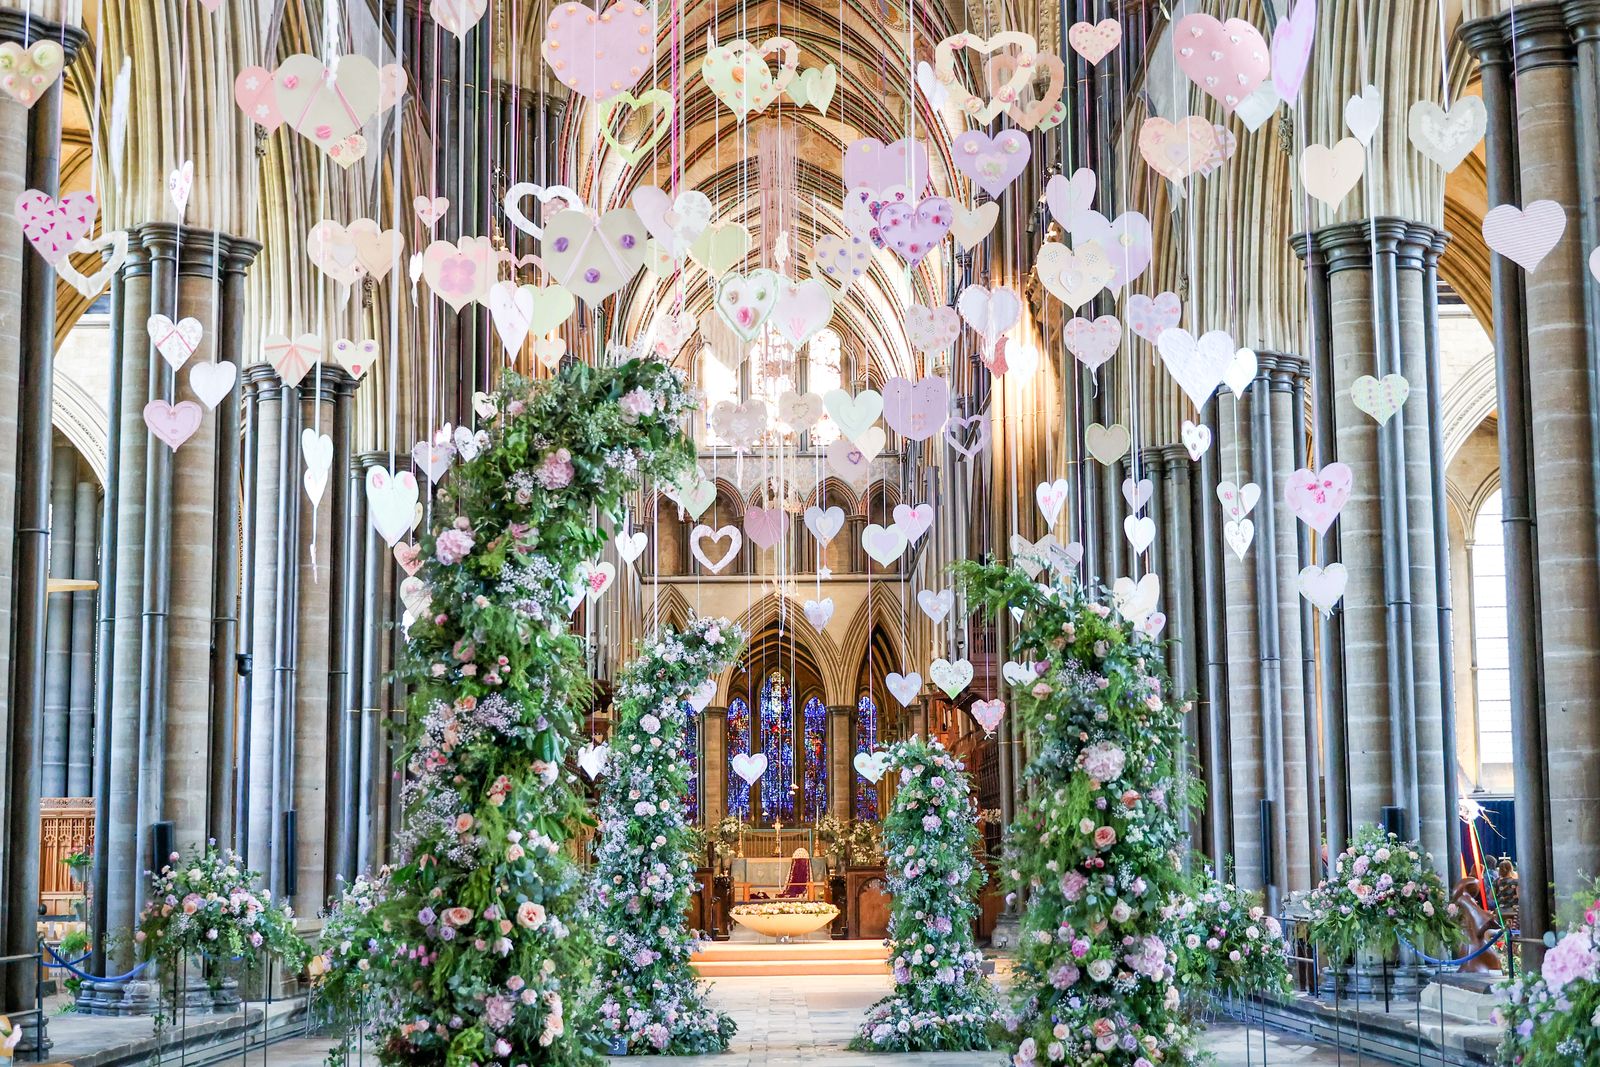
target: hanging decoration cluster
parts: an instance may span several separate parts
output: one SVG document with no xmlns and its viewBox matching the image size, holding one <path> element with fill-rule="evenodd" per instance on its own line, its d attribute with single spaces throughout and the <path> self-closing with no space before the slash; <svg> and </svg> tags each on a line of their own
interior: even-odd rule
<svg viewBox="0 0 1600 1067">
<path fill-rule="evenodd" d="M 893 908 L 888 929 L 895 989 L 871 1008 L 851 1047 L 884 1051 L 980 1050 L 990 1048 L 990 1032 L 996 1017 L 996 997 L 983 971 L 983 958 L 972 933 L 979 910 L 979 892 L 988 877 L 977 855 L 981 843 L 973 794 L 965 768 L 938 740 L 912 737 L 875 756 L 887 769 L 899 771 L 899 787 L 883 827 L 883 844 Z"/>
<path fill-rule="evenodd" d="M 434 528 L 419 540 L 420 568 L 403 585 L 409 640 L 399 674 L 412 694 L 407 728 L 403 828 L 385 892 L 340 938 L 377 944 L 366 973 L 380 1059 L 389 1064 L 563 1065 L 589 1062 L 587 1002 L 594 950 L 582 876 L 566 847 L 587 816 L 568 767 L 589 688 L 581 636 L 567 632 L 566 619 L 584 592 L 579 572 L 604 547 L 595 512 L 619 524 L 622 501 L 647 478 L 675 479 L 692 465 L 693 451 L 680 426 L 694 404 L 679 373 L 654 361 L 633 361 L 601 370 L 576 363 L 537 383 L 507 376 L 493 398 L 485 436 L 473 456 L 454 465 L 434 504 Z"/>
<path fill-rule="evenodd" d="M 618 676 L 608 772 L 602 790 L 593 883 L 601 961 L 598 991 L 601 1030 L 612 1042 L 621 1037 L 630 1052 L 688 1055 L 726 1051 L 735 1027 L 732 1019 L 710 1007 L 689 963 L 694 941 L 686 927 L 686 910 L 696 883 L 697 835 L 688 823 L 683 799 L 690 784 L 682 747 L 687 717 L 699 714 L 710 699 L 705 687 L 732 664 L 744 644 L 744 633 L 727 619 L 697 619 L 683 632 L 669 629 L 644 642 L 639 656 Z"/>
</svg>

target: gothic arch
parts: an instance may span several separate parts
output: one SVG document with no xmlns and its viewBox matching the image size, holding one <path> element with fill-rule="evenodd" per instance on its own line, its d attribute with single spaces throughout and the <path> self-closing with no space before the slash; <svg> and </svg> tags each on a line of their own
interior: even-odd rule
<svg viewBox="0 0 1600 1067">
<path fill-rule="evenodd" d="M 796 599 L 774 593 L 763 597 L 751 605 L 737 621 L 753 642 L 780 626 L 783 642 L 794 642 L 797 648 L 806 648 L 821 680 L 825 700 L 830 706 L 848 702 L 849 676 L 842 665 L 848 662 L 832 639 L 816 630 L 805 616 L 802 606 Z M 733 681 L 748 662 L 751 653 L 748 649 L 738 665 L 719 680 L 717 703 L 724 707 L 735 694 Z"/>
<path fill-rule="evenodd" d="M 916 669 L 909 657 L 910 647 L 905 627 L 905 616 L 899 611 L 900 597 L 871 594 L 856 613 L 846 630 L 842 646 L 844 663 L 849 665 L 849 692 L 847 698 L 839 703 L 854 703 L 859 685 L 859 669 L 867 662 L 873 631 L 880 628 L 895 651 L 896 663 L 886 669 L 902 671 Z"/>
</svg>

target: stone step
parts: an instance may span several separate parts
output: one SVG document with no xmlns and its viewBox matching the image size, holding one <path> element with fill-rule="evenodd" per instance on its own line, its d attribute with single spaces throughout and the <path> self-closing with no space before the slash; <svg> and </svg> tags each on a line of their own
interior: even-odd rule
<svg viewBox="0 0 1600 1067">
<path fill-rule="evenodd" d="M 1449 1018 L 1476 1024 L 1489 1024 L 1495 1008 L 1501 999 L 1491 992 L 1481 992 L 1455 985 L 1435 982 L 1429 984 L 1422 992 L 1420 998 L 1425 1013 L 1431 1013 L 1436 1017 L 1442 1011 Z"/>
<path fill-rule="evenodd" d="M 780 960 L 886 960 L 889 952 L 881 940 L 868 940 L 795 941 L 788 943 L 777 943 L 769 940 L 760 942 L 723 942 L 707 943 L 693 955 L 694 962 L 744 962 L 773 959 Z"/>
<path fill-rule="evenodd" d="M 886 960 L 876 959 L 837 958 L 833 959 L 768 959 L 705 961 L 694 960 L 692 964 L 700 977 L 784 977 L 822 975 L 883 975 L 890 972 Z"/>
</svg>

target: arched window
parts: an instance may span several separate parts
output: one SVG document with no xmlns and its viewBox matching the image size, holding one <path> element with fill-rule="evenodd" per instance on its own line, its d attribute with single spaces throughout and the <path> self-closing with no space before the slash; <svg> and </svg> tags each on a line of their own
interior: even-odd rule
<svg viewBox="0 0 1600 1067">
<path fill-rule="evenodd" d="M 861 696 L 857 707 L 855 752 L 869 752 L 878 746 L 879 718 L 877 705 L 869 694 Z M 858 773 L 855 776 L 854 817 L 859 820 L 876 821 L 880 818 L 878 785 Z"/>
<path fill-rule="evenodd" d="M 1511 726 L 1504 547 L 1501 494 L 1498 489 L 1483 501 L 1475 517 L 1471 550 L 1474 689 L 1477 711 L 1480 764 L 1512 764 Z"/>
<path fill-rule="evenodd" d="M 731 368 L 707 346 L 702 351 L 699 363 L 700 388 L 705 393 L 705 400 L 700 412 L 700 420 L 703 428 L 700 442 L 703 447 L 709 447 L 728 444 L 716 436 L 710 421 L 710 412 L 722 401 L 738 402 L 741 398 L 740 374 L 737 367 Z"/>
<path fill-rule="evenodd" d="M 841 342 L 838 334 L 830 329 L 824 329 L 809 341 L 807 347 L 807 390 L 821 396 L 842 386 L 841 359 Z M 825 415 L 808 433 L 811 448 L 824 448 L 840 436 L 839 429 L 830 417 Z"/>
<path fill-rule="evenodd" d="M 826 758 L 827 707 L 820 698 L 814 696 L 807 700 L 803 710 L 803 763 L 804 821 L 814 823 L 828 812 L 828 790 Z"/>
<path fill-rule="evenodd" d="M 736 697 L 730 703 L 727 715 L 727 747 L 729 760 L 736 756 L 751 754 L 751 715 L 749 705 L 743 697 Z M 743 819 L 750 815 L 750 803 L 751 787 L 734 771 L 731 762 L 727 772 L 728 779 L 727 808 L 728 814 Z"/>
<path fill-rule="evenodd" d="M 698 822 L 700 810 L 701 733 L 700 728 L 700 716 L 687 700 L 682 706 L 684 717 L 684 725 L 680 735 L 680 754 L 688 770 L 685 795 L 686 820 L 692 824 Z"/>
<path fill-rule="evenodd" d="M 780 672 L 773 671 L 761 689 L 759 703 L 761 731 L 761 747 L 767 758 L 767 766 L 761 780 L 761 821 L 768 825 L 778 820 L 792 821 L 794 813 L 794 733 L 792 696 L 787 681 Z"/>
</svg>

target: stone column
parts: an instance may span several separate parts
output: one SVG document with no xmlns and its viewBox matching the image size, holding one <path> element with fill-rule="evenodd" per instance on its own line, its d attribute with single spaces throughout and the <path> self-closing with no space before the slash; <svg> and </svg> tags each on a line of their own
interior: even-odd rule
<svg viewBox="0 0 1600 1067">
<path fill-rule="evenodd" d="M 253 480 L 247 487 L 251 502 L 252 571 L 243 576 L 245 596 L 249 601 L 250 632 L 241 636 L 251 656 L 246 733 L 243 740 L 241 788 L 248 798 L 248 821 L 245 829 L 246 859 L 252 868 L 263 873 L 274 890 L 280 887 L 280 872 L 272 868 L 273 846 L 279 835 L 277 773 L 281 760 L 275 744 L 279 737 L 277 675 L 282 590 L 280 548 L 287 531 L 281 528 L 282 487 L 292 480 L 283 473 L 282 452 L 287 435 L 282 417 L 292 393 L 269 365 L 257 363 L 244 372 L 245 386 L 253 390 L 254 432 Z"/>
<path fill-rule="evenodd" d="M 727 707 L 707 707 L 703 713 L 703 809 L 705 824 L 711 827 L 727 815 L 728 758 L 727 753 Z"/>
<path fill-rule="evenodd" d="M 361 563 L 360 610 L 356 613 L 357 637 L 349 654 L 360 659 L 358 699 L 359 715 L 356 725 L 356 802 L 355 806 L 356 830 L 354 863 L 355 873 L 369 873 L 377 868 L 384 844 L 384 827 L 378 817 L 387 768 L 387 747 L 384 742 L 384 721 L 378 710 L 382 692 L 382 650 L 387 600 L 384 593 L 386 577 L 396 570 L 387 546 L 366 520 L 365 473 L 374 466 L 388 466 L 387 452 L 368 451 L 359 454 L 352 465 L 352 501 L 361 535 Z"/>
<path fill-rule="evenodd" d="M 96 590 L 79 590 L 71 593 L 72 634 L 68 721 L 67 795 L 77 797 L 92 795 L 94 741 L 93 731 L 96 655 Z M 100 520 L 100 505 L 98 487 L 85 476 L 81 464 L 75 490 L 73 577 L 79 580 L 97 579 Z"/>
<path fill-rule="evenodd" d="M 69 696 L 71 671 L 72 613 L 69 595 L 61 591 L 49 597 L 46 624 L 46 672 L 43 715 L 41 796 L 49 797 L 67 796 L 67 770 L 69 739 Z M 76 506 L 77 454 L 72 444 L 56 434 L 51 459 L 49 574 L 50 579 L 69 579 L 72 575 L 75 548 L 74 522 Z"/>
<path fill-rule="evenodd" d="M 834 817 L 847 822 L 853 817 L 856 775 L 853 765 L 855 742 L 852 721 L 854 710 L 851 706 L 831 706 L 829 710 L 829 765 L 833 788 L 828 809 Z"/>
<path fill-rule="evenodd" d="M 359 725 L 365 717 L 361 700 L 361 629 L 366 523 L 364 474 L 352 451 L 352 410 L 357 381 L 345 373 L 335 383 L 334 471 L 330 473 L 329 493 L 334 494 L 338 514 L 333 523 L 335 543 L 332 547 L 334 576 L 332 594 L 337 617 L 329 621 L 332 640 L 328 683 L 330 696 L 329 751 L 330 802 L 327 835 L 332 850 L 327 891 L 337 893 L 337 879 L 351 880 L 356 874 L 355 854 L 358 831 Z"/>
<path fill-rule="evenodd" d="M 1226 574 L 1216 487 L 1222 478 L 1218 473 L 1220 445 L 1214 444 L 1201 455 L 1192 504 L 1199 533 L 1199 567 L 1198 630 L 1203 641 L 1200 658 L 1199 705 L 1201 775 L 1206 788 L 1206 840 L 1212 864 L 1221 872 L 1226 857 L 1233 853 L 1231 771 L 1228 756 L 1228 658 L 1226 634 Z M 1216 441 L 1218 430 L 1216 405 L 1210 405 L 1204 420 Z"/>
</svg>

